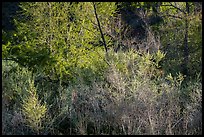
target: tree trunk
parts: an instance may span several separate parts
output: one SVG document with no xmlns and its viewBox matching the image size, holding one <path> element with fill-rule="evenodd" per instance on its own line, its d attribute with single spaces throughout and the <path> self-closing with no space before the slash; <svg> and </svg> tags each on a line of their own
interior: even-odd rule
<svg viewBox="0 0 204 137">
<path fill-rule="evenodd" d="M 184 56 L 183 67 L 182 65 L 183 69 L 183 74 L 187 76 L 188 76 L 188 59 L 189 61 L 188 57 L 189 55 L 188 40 L 188 22 L 189 24 L 188 20 L 189 10 L 189 5 L 187 1 L 186 3 L 185 19 L 185 30 L 184 45 Z M 185 127 L 184 116 L 185 104 L 183 100 L 185 100 L 185 93 L 182 93 L 180 96 L 181 99 L 180 102 L 181 100 L 180 105 L 180 114 L 181 120 L 180 125 L 181 129 L 180 133 L 181 131 L 181 134 L 185 134 L 185 129 L 186 131 Z"/>
<path fill-rule="evenodd" d="M 188 40 L 188 22 L 189 24 L 188 19 L 189 9 L 189 5 L 187 1 L 186 4 L 186 11 L 185 16 L 186 14 L 185 25 L 185 31 L 184 46 L 184 59 L 183 70 L 183 74 L 187 76 L 188 74 L 188 63 L 189 57 L 188 59 L 189 55 Z"/>
</svg>

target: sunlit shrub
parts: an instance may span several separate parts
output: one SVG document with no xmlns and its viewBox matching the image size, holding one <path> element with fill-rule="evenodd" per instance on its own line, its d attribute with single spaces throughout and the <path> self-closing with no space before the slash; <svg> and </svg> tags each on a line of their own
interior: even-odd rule
<svg viewBox="0 0 204 137">
<path fill-rule="evenodd" d="M 177 76 L 166 75 L 155 76 L 157 73 L 158 63 L 164 56 L 159 52 L 154 55 L 147 54 L 142 56 L 135 53 L 130 52 L 126 54 L 122 53 L 113 53 L 109 52 L 109 61 L 110 65 L 105 72 L 105 81 L 97 82 L 93 82 L 88 88 L 84 83 L 79 81 L 78 85 L 74 89 L 77 96 L 74 103 L 73 110 L 75 122 L 78 134 L 149 134 L 194 134 L 193 130 L 199 131 L 201 127 L 189 128 L 185 126 L 186 121 L 188 126 L 192 125 L 188 116 L 196 114 L 185 107 L 187 102 L 182 105 L 180 104 L 183 100 L 182 83 L 185 78 L 180 72 Z M 195 89 L 199 89 L 201 87 L 196 85 Z M 181 111 L 184 104 L 185 109 Z M 132 65 L 129 69 L 127 65 Z M 196 102 L 199 107 L 200 103 Z M 197 96 L 201 97 L 198 93 Z M 129 60 L 133 58 L 133 61 Z M 120 68 L 126 68 L 127 70 Z M 195 108 L 198 112 L 200 111 Z M 122 67 L 117 67 L 121 65 Z"/>
<path fill-rule="evenodd" d="M 34 81 L 29 81 L 30 85 L 29 89 L 26 91 L 29 93 L 26 98 L 25 96 L 23 99 L 22 107 L 22 111 L 26 118 L 26 120 L 29 126 L 33 129 L 39 134 L 40 130 L 42 130 L 42 128 L 41 124 L 42 120 L 45 116 L 47 110 L 46 105 L 42 104 L 41 103 L 38 98 L 38 96 L 36 92 L 36 88 L 34 86 Z"/>
</svg>

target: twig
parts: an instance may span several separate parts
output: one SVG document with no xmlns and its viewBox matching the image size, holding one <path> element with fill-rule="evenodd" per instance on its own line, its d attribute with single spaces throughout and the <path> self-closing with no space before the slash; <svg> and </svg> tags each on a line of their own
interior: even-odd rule
<svg viewBox="0 0 204 137">
<path fill-rule="evenodd" d="M 179 119 L 172 127 L 172 130 L 183 118 L 183 117 Z"/>
<path fill-rule="evenodd" d="M 161 15 L 161 17 L 165 17 L 166 16 L 175 18 L 182 19 L 184 18 L 177 16 L 169 14 L 164 14 L 166 15 Z"/>
<path fill-rule="evenodd" d="M 184 13 L 186 13 L 186 12 L 174 5 L 170 2 L 169 1 L 170 5 L 171 6 L 175 8 Z"/>
</svg>

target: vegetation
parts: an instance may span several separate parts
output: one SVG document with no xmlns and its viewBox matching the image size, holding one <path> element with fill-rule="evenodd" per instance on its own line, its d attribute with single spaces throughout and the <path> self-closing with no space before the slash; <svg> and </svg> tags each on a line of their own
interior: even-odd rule
<svg viewBox="0 0 204 137">
<path fill-rule="evenodd" d="M 11 29 L 6 25 L 7 9 L 11 3 L 5 2 L 3 11 L 2 50 L 2 133 L 6 135 L 14 134 L 23 135 L 74 135 L 78 134 L 87 135 L 95 134 L 122 135 L 189 135 L 202 134 L 202 70 L 201 66 L 202 62 L 202 3 L 196 2 L 27 2 L 17 3 L 18 10 L 9 17 Z"/>
</svg>

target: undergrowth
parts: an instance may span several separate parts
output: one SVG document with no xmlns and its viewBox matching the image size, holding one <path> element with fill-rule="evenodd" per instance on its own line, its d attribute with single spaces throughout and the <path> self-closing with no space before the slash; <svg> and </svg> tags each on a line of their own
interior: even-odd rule
<svg viewBox="0 0 204 137">
<path fill-rule="evenodd" d="M 49 79 L 43 73 L 39 72 L 33 73 L 26 68 L 20 67 L 17 63 L 8 61 L 3 61 L 2 74 L 2 133 L 7 135 L 10 134 L 17 134 L 21 135 L 28 134 L 56 134 L 60 135 L 69 134 L 103 134 L 140 135 L 149 135 L 202 134 L 202 88 L 200 79 L 190 80 L 184 84 L 185 77 L 180 73 L 174 76 L 162 71 L 160 64 L 161 60 L 166 57 L 164 53 L 158 52 L 154 54 L 140 54 L 136 52 L 130 51 L 126 53 L 109 51 L 109 56 L 100 61 L 100 65 L 93 61 L 92 67 L 84 68 L 77 68 L 73 71 L 77 74 L 74 82 L 70 82 L 66 85 L 62 85 L 64 81 L 60 80 L 56 82 Z"/>
</svg>

